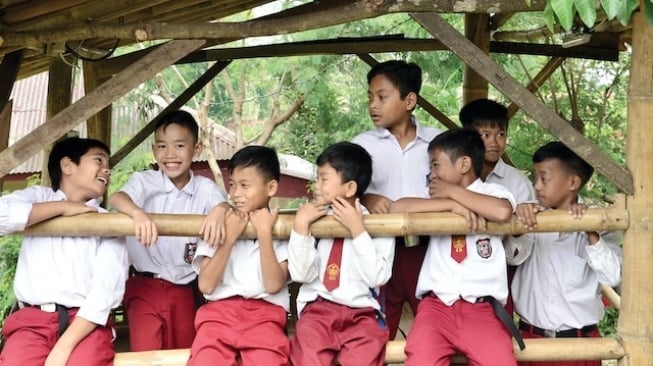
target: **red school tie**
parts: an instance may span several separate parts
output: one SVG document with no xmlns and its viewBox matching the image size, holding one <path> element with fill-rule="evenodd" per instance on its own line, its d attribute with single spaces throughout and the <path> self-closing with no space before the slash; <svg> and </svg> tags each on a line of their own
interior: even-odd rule
<svg viewBox="0 0 653 366">
<path fill-rule="evenodd" d="M 334 238 L 332 246 L 326 268 L 323 281 L 325 286 L 328 291 L 332 291 L 339 286 L 340 271 L 340 267 L 342 254 L 343 242 L 343 238 Z"/>
<path fill-rule="evenodd" d="M 466 235 L 451 235 L 451 256 L 456 262 L 461 263 L 465 259 L 467 255 L 466 246 Z"/>
</svg>

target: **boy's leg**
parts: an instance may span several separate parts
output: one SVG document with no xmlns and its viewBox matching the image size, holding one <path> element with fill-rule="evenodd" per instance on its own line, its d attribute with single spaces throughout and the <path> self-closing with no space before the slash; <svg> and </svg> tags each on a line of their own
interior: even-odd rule
<svg viewBox="0 0 653 366">
<path fill-rule="evenodd" d="M 521 366 L 601 366 L 602 362 L 599 360 L 594 360 L 592 361 L 567 361 L 535 362 L 519 362 L 518 365 Z M 529 338 L 543 338 L 543 336 L 522 330 L 520 333 L 524 339 Z M 593 338 L 600 337 L 598 329 L 588 333 L 587 337 Z"/>
<path fill-rule="evenodd" d="M 341 366 L 383 366 L 385 359 L 385 350 L 388 339 L 388 331 L 381 328 L 377 321 L 375 311 L 371 308 L 354 309 L 343 306 L 343 317 L 342 321 L 345 325 L 339 333 L 339 338 L 343 345 L 337 358 Z"/>
<path fill-rule="evenodd" d="M 6 319 L 2 331 L 6 341 L 1 353 L 0 354 L 0 365 L 42 366 L 44 363 L 57 338 L 59 328 L 58 323 L 58 314 L 44 312 L 38 309 L 26 308 L 18 311 L 12 314 Z"/>
<path fill-rule="evenodd" d="M 136 276 L 127 279 L 123 302 L 129 326 L 129 330 L 130 350 L 133 352 L 163 349 L 163 342 L 165 329 L 157 307 L 163 296 L 161 292 L 156 290 L 160 287 L 159 280 Z"/>
<path fill-rule="evenodd" d="M 243 303 L 242 309 L 248 316 L 244 317 L 242 326 L 245 330 L 238 341 L 238 348 L 240 349 L 241 361 L 241 366 L 255 366 L 259 365 L 280 366 L 287 366 L 289 362 L 290 344 L 287 336 L 284 332 L 287 318 L 286 311 L 280 306 L 261 300 L 248 300 Z"/>
<path fill-rule="evenodd" d="M 195 325 L 197 330 L 196 335 L 191 347 L 189 360 L 187 366 L 194 366 L 215 365 L 236 366 L 237 364 L 236 357 L 237 351 L 234 347 L 238 334 L 233 327 L 233 317 L 228 315 L 233 312 L 233 304 L 228 300 L 223 300 L 219 301 L 210 301 L 199 309 L 196 316 Z"/>
<path fill-rule="evenodd" d="M 195 281 L 190 284 L 184 286 L 169 284 L 166 294 L 166 303 L 164 306 L 169 309 L 169 312 L 163 316 L 165 327 L 168 331 L 164 334 L 164 347 L 167 349 L 189 348 L 195 337 L 195 330 L 194 323 L 196 311 L 195 295 L 191 286 L 198 286 Z"/>
<path fill-rule="evenodd" d="M 403 236 L 395 245 L 395 256 L 393 264 L 392 275 L 388 283 L 384 286 L 385 294 L 385 308 L 384 310 L 388 327 L 390 340 L 392 340 L 396 337 L 403 309 L 403 304 L 406 300 L 410 305 L 414 315 L 416 314 L 419 301 L 415 296 L 416 287 L 419 274 L 421 267 L 428 245 L 422 244 L 411 247 L 405 247 Z"/>
<path fill-rule="evenodd" d="M 318 366 L 322 365 L 329 366 L 333 365 L 340 346 L 337 342 L 333 324 L 337 320 L 336 305 L 322 300 L 318 298 L 318 301 L 307 304 L 303 310 L 299 319 L 296 324 L 295 332 L 290 344 L 290 354 L 291 364 L 297 366 L 302 366 L 307 365 Z"/>
<path fill-rule="evenodd" d="M 471 366 L 491 366 L 495 365 L 510 366 L 516 366 L 511 335 L 495 314 L 491 304 L 487 302 L 473 304 L 460 300 L 451 306 L 456 310 L 459 326 L 458 340 L 455 344 L 459 350 L 466 355 Z"/>
<path fill-rule="evenodd" d="M 113 343 L 114 334 L 111 326 L 98 326 L 82 340 L 77 345 L 73 350 L 67 363 L 70 365 L 85 365 L 112 366 L 115 354 Z M 69 311 L 71 322 L 77 311 Z"/>
<path fill-rule="evenodd" d="M 431 296 L 427 296 L 420 303 L 419 308 L 407 340 L 405 351 L 407 358 L 405 366 L 449 366 L 451 356 L 455 353 L 455 349 L 450 340 L 458 337 L 457 322 L 456 315 L 453 308 L 447 306 L 438 299 Z"/>
</svg>

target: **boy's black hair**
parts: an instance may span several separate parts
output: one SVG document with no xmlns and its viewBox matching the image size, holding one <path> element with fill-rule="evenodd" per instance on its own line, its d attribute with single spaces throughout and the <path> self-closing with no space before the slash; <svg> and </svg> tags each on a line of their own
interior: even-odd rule
<svg viewBox="0 0 653 366">
<path fill-rule="evenodd" d="M 557 159 L 568 173 L 574 175 L 578 175 L 581 180 L 580 189 L 584 186 L 593 174 L 594 168 L 570 149 L 562 143 L 558 141 L 554 141 L 546 144 L 539 148 L 533 155 L 533 163 L 539 163 L 551 159 Z"/>
<path fill-rule="evenodd" d="M 383 62 L 377 64 L 371 68 L 367 75 L 368 85 L 375 76 L 380 75 L 386 76 L 395 87 L 399 90 L 401 99 L 404 99 L 411 91 L 418 95 L 421 88 L 422 80 L 422 70 L 416 63 L 408 63 L 402 60 L 391 60 Z"/>
<path fill-rule="evenodd" d="M 475 130 L 470 129 L 454 128 L 439 134 L 429 143 L 428 151 L 440 150 L 449 156 L 452 164 L 459 158 L 465 156 L 469 156 L 472 162 L 473 170 L 477 178 L 481 176 L 484 161 L 485 147 L 484 143 L 479 133 Z"/>
<path fill-rule="evenodd" d="M 161 128 L 165 129 L 172 124 L 176 124 L 189 130 L 194 140 L 193 141 L 195 144 L 198 140 L 199 136 L 199 128 L 198 124 L 192 115 L 188 112 L 181 110 L 175 110 L 167 113 L 160 118 L 157 122 L 155 126 L 155 131 Z"/>
<path fill-rule="evenodd" d="M 277 154 L 274 149 L 263 146 L 246 146 L 235 153 L 230 160 L 228 167 L 229 174 L 232 174 L 235 169 L 238 168 L 255 167 L 263 176 L 265 181 L 275 180 L 279 181 L 280 177 L 280 166 Z"/>
<path fill-rule="evenodd" d="M 79 165 L 82 156 L 88 152 L 91 148 L 98 148 L 110 155 L 110 151 L 106 144 L 98 140 L 94 139 L 74 137 L 70 137 L 59 141 L 53 147 L 48 159 L 48 173 L 50 177 L 52 189 L 56 191 L 60 189 L 62 174 L 60 163 L 62 159 L 68 157 L 71 161 L 77 165 Z"/>
<path fill-rule="evenodd" d="M 369 153 L 360 145 L 349 142 L 340 142 L 328 146 L 318 157 L 316 163 L 319 167 L 328 164 L 340 175 L 343 184 L 349 181 L 354 181 L 357 185 L 356 197 L 362 197 L 370 182 L 372 174 L 372 159 Z"/>
<path fill-rule="evenodd" d="M 459 119 L 463 127 L 474 129 L 479 127 L 488 126 L 492 127 L 497 126 L 506 131 L 508 127 L 508 111 L 506 107 L 501 104 L 491 100 L 483 98 L 467 103 L 459 112 Z"/>
</svg>

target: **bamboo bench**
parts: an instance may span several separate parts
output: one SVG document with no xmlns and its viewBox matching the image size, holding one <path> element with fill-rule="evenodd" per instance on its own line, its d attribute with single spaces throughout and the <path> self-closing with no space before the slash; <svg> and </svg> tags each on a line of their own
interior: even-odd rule
<svg viewBox="0 0 653 366">
<path fill-rule="evenodd" d="M 569 338 L 565 339 L 543 338 L 541 339 L 525 339 L 526 347 L 522 352 L 515 343 L 513 343 L 515 355 L 518 361 L 546 361 L 589 360 L 609 360 L 620 359 L 625 355 L 625 351 L 619 342 L 613 338 Z M 149 365 L 166 366 L 185 366 L 189 356 L 189 349 L 178 349 L 176 350 L 165 350 L 138 352 L 124 352 L 116 354 L 114 366 L 145 366 Z M 404 353 L 405 341 L 388 341 L 386 349 L 386 364 L 403 363 L 406 358 Z M 465 357 L 458 355 L 454 357 L 454 361 L 465 363 Z"/>
</svg>

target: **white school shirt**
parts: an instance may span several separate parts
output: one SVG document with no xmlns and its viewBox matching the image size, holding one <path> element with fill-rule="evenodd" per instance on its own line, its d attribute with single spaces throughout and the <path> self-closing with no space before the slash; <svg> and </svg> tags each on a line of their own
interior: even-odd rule
<svg viewBox="0 0 653 366">
<path fill-rule="evenodd" d="M 451 235 L 443 235 L 431 236 L 429 245 L 419 274 L 415 297 L 421 298 L 430 292 L 434 292 L 441 301 L 449 306 L 460 299 L 470 302 L 475 302 L 479 297 L 490 296 L 505 305 L 508 293 L 506 259 L 501 236 L 489 234 L 467 234 L 466 239 L 466 246 L 467 256 L 460 264 L 451 257 Z M 486 183 L 478 179 L 466 188 L 474 192 L 494 196 L 508 200 L 513 208 L 516 206 L 513 196 L 506 188 L 500 185 L 491 183 Z"/>
<path fill-rule="evenodd" d="M 211 294 L 204 294 L 205 298 L 210 301 L 224 299 L 235 296 L 239 296 L 250 299 L 260 299 L 282 307 L 289 312 L 289 293 L 284 289 L 275 294 L 267 293 L 264 285 L 258 240 L 244 239 L 239 239 L 234 244 L 225 268 L 222 280 Z M 205 241 L 200 240 L 192 265 L 194 271 L 198 274 L 200 273 L 202 259 L 206 257 L 213 258 L 218 248 L 211 248 Z M 287 241 L 273 240 L 273 248 L 277 261 L 281 263 L 288 260 L 288 248 Z"/>
<path fill-rule="evenodd" d="M 519 265 L 512 283 L 512 291 L 515 309 L 524 321 L 541 328 L 558 331 L 569 329 L 578 329 L 588 325 L 597 324 L 603 316 L 604 307 L 601 301 L 600 283 L 612 287 L 617 286 L 621 281 L 622 252 L 615 239 L 603 234 L 597 243 L 590 245 L 586 232 L 553 233 L 528 233 L 518 237 L 509 236 L 505 239 L 508 264 Z"/>
<path fill-rule="evenodd" d="M 134 203 L 148 213 L 187 214 L 207 214 L 217 204 L 225 201 L 225 193 L 211 180 L 202 176 L 196 176 L 191 172 L 191 179 L 181 190 L 177 189 L 170 179 L 161 171 L 149 170 L 134 173 L 120 191 L 126 193 Z M 137 271 L 157 273 L 163 279 L 178 285 L 187 284 L 195 279 L 196 275 L 190 265 L 196 250 L 199 236 L 185 237 L 165 237 L 159 236 L 156 244 L 146 248 L 133 236 L 126 237 L 131 263 Z"/>
<path fill-rule="evenodd" d="M 14 282 L 14 291 L 18 301 L 33 305 L 40 305 L 54 303 L 69 307 L 80 307 L 77 315 L 95 324 L 106 325 L 111 310 L 119 305 L 123 298 L 128 268 L 128 255 L 123 238 L 91 236 L 83 237 L 68 237 L 62 236 L 42 237 L 24 236 L 19 253 Z M 34 186 L 0 197 L 0 236 L 25 229 L 34 203 L 68 200 L 62 190 L 54 191 L 50 187 Z M 96 199 L 86 202 L 86 206 L 95 207 L 100 212 L 105 213 Z"/>
<path fill-rule="evenodd" d="M 289 270 L 292 280 L 302 283 L 297 299 L 298 314 L 302 311 L 306 304 L 316 300 L 318 296 L 329 301 L 354 308 L 371 307 L 380 311 L 379 303 L 373 296 L 371 288 L 378 294 L 378 288 L 383 285 L 390 279 L 394 257 L 394 251 L 395 241 L 394 237 L 385 237 L 371 238 L 366 231 L 354 238 L 344 238 L 341 262 L 339 286 L 331 292 L 325 288 L 323 281 L 334 238 L 317 239 L 311 236 L 304 236 L 292 230 L 290 237 L 288 249 L 289 255 Z"/>
<path fill-rule="evenodd" d="M 431 140 L 441 132 L 439 129 L 420 125 L 416 118 L 412 116 L 412 120 L 416 127 L 416 139 L 408 144 L 403 150 L 394 135 L 386 128 L 379 128 L 361 133 L 351 141 L 365 148 L 372 158 L 373 166 L 371 181 L 365 193 L 382 195 L 393 201 L 405 197 L 417 197 L 428 198 L 428 176 L 430 172 L 430 163 L 427 149 Z"/>
<path fill-rule="evenodd" d="M 507 164 L 501 159 L 499 159 L 493 170 L 488 175 L 485 181 L 489 183 L 494 183 L 502 185 L 508 189 L 513 195 L 517 204 L 535 200 L 535 192 L 532 184 L 525 174 L 516 168 Z"/>
</svg>

